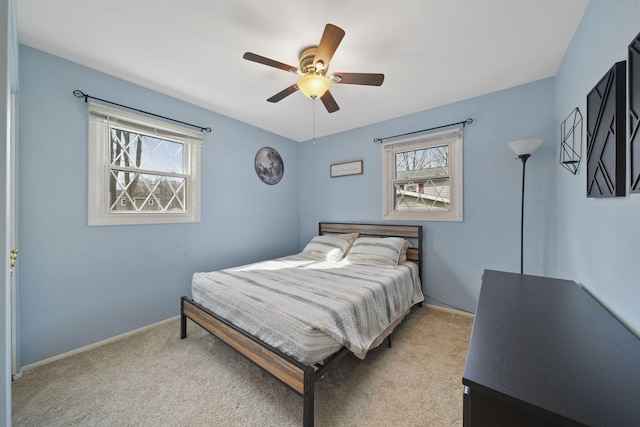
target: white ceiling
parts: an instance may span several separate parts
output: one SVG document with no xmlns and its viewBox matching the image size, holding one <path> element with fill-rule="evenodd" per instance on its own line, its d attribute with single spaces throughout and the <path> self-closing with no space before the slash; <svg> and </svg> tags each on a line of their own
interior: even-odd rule
<svg viewBox="0 0 640 427">
<path fill-rule="evenodd" d="M 305 47 L 318 44 L 326 22 L 343 28 L 346 34 L 331 61 L 329 71 L 383 73 L 386 78 L 382 86 L 331 85 L 331 92 L 340 107 L 339 111 L 329 114 L 319 100 L 315 102 L 315 136 L 320 137 L 484 94 L 555 75 L 587 4 L 588 0 L 290 0 L 55 0 L 17 0 L 19 42 L 93 68 L 297 141 L 312 139 L 314 102 L 298 91 L 278 103 L 268 103 L 266 99 L 296 82 L 296 75 L 242 59 L 242 55 L 248 51 L 297 67 L 299 54 Z M 97 88 L 78 88 L 94 96 L 119 102 Z"/>
</svg>

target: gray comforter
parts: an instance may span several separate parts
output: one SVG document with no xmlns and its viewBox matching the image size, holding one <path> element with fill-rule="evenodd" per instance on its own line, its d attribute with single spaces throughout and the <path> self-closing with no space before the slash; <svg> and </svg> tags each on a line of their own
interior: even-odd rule
<svg viewBox="0 0 640 427">
<path fill-rule="evenodd" d="M 192 289 L 193 299 L 219 316 L 304 364 L 310 365 L 322 360 L 344 346 L 360 358 L 364 358 L 367 352 L 381 342 L 409 311 L 410 307 L 424 299 L 416 265 L 409 261 L 395 268 L 358 265 L 342 262 L 326 262 L 306 253 L 213 272 L 202 272 L 193 274 Z"/>
</svg>

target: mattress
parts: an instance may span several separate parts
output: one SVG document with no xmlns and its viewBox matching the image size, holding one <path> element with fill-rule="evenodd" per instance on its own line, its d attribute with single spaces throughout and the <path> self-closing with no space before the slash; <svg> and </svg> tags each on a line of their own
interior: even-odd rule
<svg viewBox="0 0 640 427">
<path fill-rule="evenodd" d="M 308 253 L 300 254 L 212 272 L 199 272 L 192 275 L 192 299 L 227 321 L 304 364 L 311 365 L 323 360 L 344 346 L 360 358 L 384 339 L 410 310 L 411 306 L 424 300 L 417 265 L 409 261 L 394 268 L 350 264 L 346 261 L 329 262 Z"/>
</svg>

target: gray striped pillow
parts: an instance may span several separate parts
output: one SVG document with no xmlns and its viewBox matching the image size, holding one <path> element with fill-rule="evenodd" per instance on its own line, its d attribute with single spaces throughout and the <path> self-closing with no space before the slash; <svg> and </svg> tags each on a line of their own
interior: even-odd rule
<svg viewBox="0 0 640 427">
<path fill-rule="evenodd" d="M 316 236 L 307 244 L 303 250 L 304 253 L 311 253 L 323 257 L 328 261 L 339 261 L 343 256 L 345 252 L 351 245 L 351 241 L 340 237 L 329 235 L 322 235 L 320 236 Z"/>
<path fill-rule="evenodd" d="M 356 264 L 378 266 L 383 266 L 394 267 L 398 265 L 398 262 L 405 240 L 401 238 L 393 237 L 380 238 L 372 237 L 359 237 L 354 243 L 346 258 L 349 263 Z"/>
</svg>

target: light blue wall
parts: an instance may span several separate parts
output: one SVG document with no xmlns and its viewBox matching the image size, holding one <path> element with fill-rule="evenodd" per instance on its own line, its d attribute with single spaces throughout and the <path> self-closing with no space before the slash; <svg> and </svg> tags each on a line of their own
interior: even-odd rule
<svg viewBox="0 0 640 427">
<path fill-rule="evenodd" d="M 190 294 L 190 282 L 193 272 L 220 268 L 292 253 L 299 248 L 298 143 L 25 46 L 20 47 L 21 102 L 20 107 L 20 220 L 19 321 L 21 329 L 21 366 L 26 365 L 177 315 L 179 311 L 179 296 Z M 212 127 L 213 133 L 204 133 L 202 153 L 202 222 L 194 224 L 87 227 L 87 149 L 88 119 L 87 104 L 72 95 L 74 88 L 94 96 L 187 122 Z M 254 155 L 263 146 L 275 147 L 283 158 L 285 171 L 282 181 L 273 187 L 262 183 L 254 171 Z"/>
<path fill-rule="evenodd" d="M 640 195 L 608 200 L 585 199 L 584 164 L 576 177 L 558 165 L 559 124 L 576 105 L 585 112 L 585 94 L 614 62 L 626 58 L 626 47 L 639 29 L 640 8 L 638 0 L 615 1 L 592 0 L 556 78 L 547 79 L 346 132 L 299 144 L 194 106 L 27 47 L 20 47 L 20 208 L 19 320 L 23 366 L 178 314 L 178 296 L 189 293 L 191 273 L 297 252 L 316 233 L 318 220 L 381 222 L 381 148 L 374 139 L 472 118 L 475 122 L 464 129 L 464 222 L 423 222 L 425 234 L 424 289 L 431 301 L 474 311 L 484 268 L 517 272 L 519 267 L 520 198 L 522 165 L 506 144 L 520 138 L 541 137 L 545 142 L 527 163 L 525 235 L 525 273 L 572 278 L 587 287 L 636 332 L 640 330 L 640 316 L 635 314 L 640 296 L 638 265 L 632 258 L 640 233 L 637 223 Z M 211 127 L 214 133 L 204 135 L 202 220 L 201 224 L 103 227 L 87 227 L 87 106 L 70 93 L 75 89 L 163 115 Z M 276 147 L 285 161 L 285 174 L 282 183 L 270 187 L 259 181 L 253 170 L 253 157 L 260 146 Z M 364 175 L 334 178 L 329 177 L 329 164 L 363 159 Z"/>
<path fill-rule="evenodd" d="M 640 263 L 638 259 L 638 248 L 640 240 L 640 193 L 624 197 L 600 199 L 586 198 L 586 121 L 584 126 L 583 152 L 585 156 L 576 177 L 562 168 L 556 168 L 557 198 L 556 226 L 557 230 L 556 242 L 558 262 L 558 276 L 575 280 L 591 291 L 606 306 L 636 333 L 640 336 Z M 586 95 L 615 62 L 627 59 L 627 46 L 640 31 L 640 2 L 636 0 L 591 0 L 582 20 L 557 74 L 555 88 L 556 130 L 574 107 L 579 107 L 586 120 Z"/>
<path fill-rule="evenodd" d="M 323 220 L 369 222 L 382 222 L 381 173 L 381 145 L 373 142 L 374 138 L 395 135 L 473 118 L 474 122 L 464 129 L 464 222 L 422 222 L 425 247 L 423 285 L 426 295 L 446 304 L 475 312 L 482 274 L 485 268 L 520 272 L 520 213 L 522 164 L 508 146 L 509 142 L 525 138 L 540 137 L 545 141 L 527 163 L 527 177 L 525 225 L 525 272 L 532 274 L 552 274 L 554 266 L 554 176 L 555 140 L 553 107 L 554 79 L 546 79 L 525 85 L 323 138 L 303 144 L 300 153 L 301 246 L 317 232 L 317 222 Z M 364 161 L 364 174 L 330 179 L 329 164 L 361 159 Z"/>
</svg>

